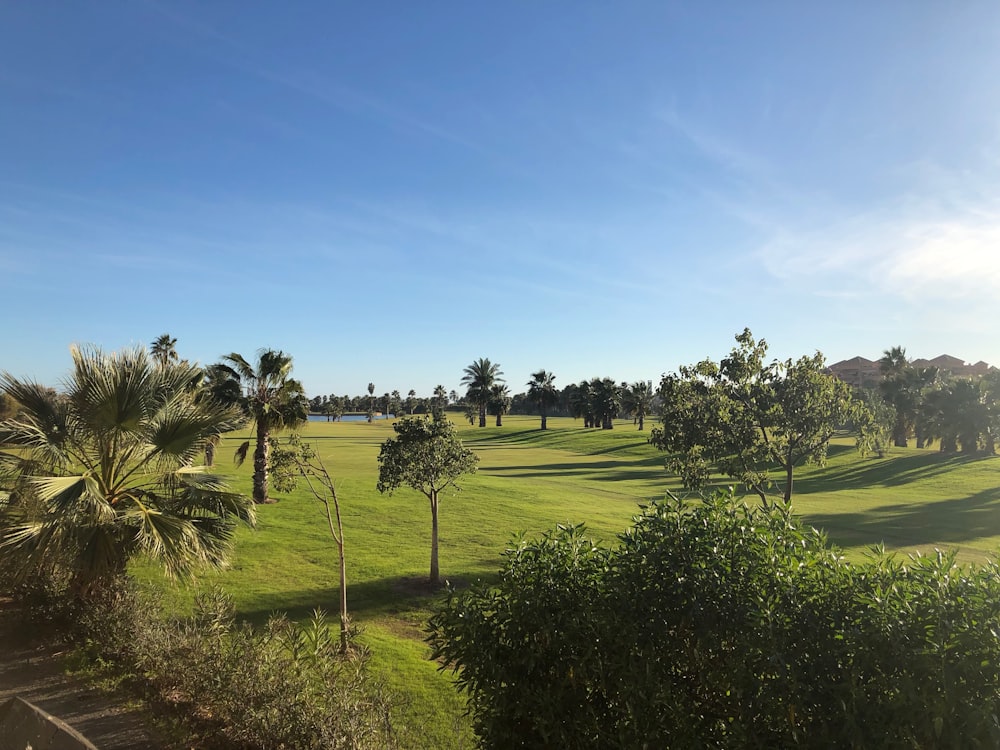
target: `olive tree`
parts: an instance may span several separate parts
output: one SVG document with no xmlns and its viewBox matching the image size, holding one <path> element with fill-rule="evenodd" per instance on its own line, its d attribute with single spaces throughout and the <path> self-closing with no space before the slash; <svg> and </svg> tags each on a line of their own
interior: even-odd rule
<svg viewBox="0 0 1000 750">
<path fill-rule="evenodd" d="M 396 435 L 388 439 L 382 444 L 378 458 L 379 467 L 378 492 L 391 494 L 401 486 L 405 485 L 424 494 L 430 502 L 432 525 L 430 580 L 434 585 L 440 583 L 438 556 L 438 514 L 440 493 L 448 487 L 459 489 L 455 483 L 460 476 L 474 473 L 479 460 L 475 453 L 464 447 L 454 430 L 452 423 L 443 418 L 405 417 L 392 425 Z"/>
<path fill-rule="evenodd" d="M 824 463 L 829 442 L 836 429 L 851 420 L 860 406 L 852 400 L 849 386 L 826 372 L 821 352 L 794 360 L 765 362 L 767 343 L 755 340 L 748 328 L 735 337 L 738 345 L 718 363 L 707 359 L 692 366 L 681 367 L 678 374 L 664 374 L 658 391 L 661 426 L 652 430 L 649 443 L 671 454 L 666 465 L 681 477 L 686 487 L 696 489 L 704 486 L 713 470 L 737 480 L 767 503 L 772 469 L 777 469 L 784 478 L 783 499 L 787 505 L 792 497 L 794 468 L 804 463 Z"/>
</svg>

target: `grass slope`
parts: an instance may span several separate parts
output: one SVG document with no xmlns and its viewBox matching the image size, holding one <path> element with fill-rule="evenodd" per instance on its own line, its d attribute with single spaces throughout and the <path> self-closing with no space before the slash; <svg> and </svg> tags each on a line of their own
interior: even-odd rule
<svg viewBox="0 0 1000 750">
<path fill-rule="evenodd" d="M 496 574 L 502 549 L 518 531 L 534 535 L 559 523 L 586 523 L 593 535 L 610 541 L 629 524 L 639 505 L 680 486 L 663 471 L 663 455 L 650 447 L 630 422 L 618 422 L 614 431 L 586 430 L 573 420 L 550 418 L 547 432 L 538 431 L 538 417 L 506 417 L 504 428 L 459 427 L 463 439 L 481 458 L 479 473 L 460 482 L 461 491 L 442 496 L 440 542 L 442 575 L 458 585 Z M 437 598 L 424 584 L 429 569 L 430 513 L 425 497 L 407 488 L 385 497 L 376 492 L 378 445 L 393 434 L 391 419 L 371 423 L 310 423 L 303 432 L 335 477 L 343 509 L 347 548 L 349 609 L 388 684 L 404 696 L 404 745 L 424 748 L 470 746 L 471 736 L 462 701 L 447 678 L 428 659 L 422 630 Z M 898 450 L 886 459 L 862 459 L 847 439 L 835 441 L 826 467 L 802 467 L 793 504 L 808 523 L 823 528 L 854 557 L 878 542 L 903 551 L 960 546 L 962 560 L 979 560 L 1000 545 L 1000 458 L 945 457 L 930 451 Z M 234 562 L 230 570 L 202 576 L 195 585 L 166 589 L 168 605 L 185 612 L 198 588 L 219 584 L 233 596 L 240 615 L 259 622 L 278 609 L 303 618 L 317 605 L 334 614 L 337 607 L 336 548 L 327 532 L 321 506 L 301 488 L 275 505 L 260 506 L 257 530 L 240 530 Z M 218 467 L 240 490 L 250 492 L 250 466 L 235 468 L 227 458 L 250 433 L 228 435 L 218 453 Z M 145 568 L 142 575 L 159 580 Z"/>
</svg>

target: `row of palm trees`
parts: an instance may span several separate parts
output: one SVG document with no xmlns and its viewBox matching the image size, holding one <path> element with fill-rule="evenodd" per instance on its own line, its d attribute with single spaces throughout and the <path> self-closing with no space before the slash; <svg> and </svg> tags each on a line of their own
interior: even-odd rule
<svg viewBox="0 0 1000 750">
<path fill-rule="evenodd" d="M 619 383 L 610 378 L 596 378 L 569 385 L 561 392 L 555 385 L 555 374 L 543 369 L 531 374 L 531 378 L 527 383 L 527 398 L 537 409 L 541 418 L 541 430 L 547 429 L 547 417 L 551 408 L 566 398 L 571 416 L 583 419 L 584 427 L 599 427 L 603 429 L 613 429 L 613 420 L 623 414 L 633 415 L 640 431 L 644 430 L 645 420 L 652 410 L 655 395 L 651 382 Z M 502 417 L 510 408 L 511 398 L 504 383 L 499 365 L 481 357 L 464 369 L 461 383 L 467 387 L 466 397 L 478 410 L 479 427 L 486 427 L 487 410 L 495 414 L 497 427 L 502 425 Z"/>
<path fill-rule="evenodd" d="M 979 451 L 995 454 L 1000 425 L 1000 371 L 993 369 L 979 379 L 953 377 L 934 367 L 914 367 L 908 359 L 904 348 L 897 346 L 885 351 L 879 362 L 882 376 L 879 386 L 879 394 L 892 409 L 892 442 L 899 447 L 906 447 L 910 438 L 914 438 L 918 449 L 938 440 L 941 451 L 971 453 Z"/>
</svg>

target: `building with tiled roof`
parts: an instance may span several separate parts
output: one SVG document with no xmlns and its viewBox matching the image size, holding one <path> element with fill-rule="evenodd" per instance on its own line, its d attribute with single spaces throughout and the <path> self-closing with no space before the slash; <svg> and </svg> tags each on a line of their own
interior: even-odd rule
<svg viewBox="0 0 1000 750">
<path fill-rule="evenodd" d="M 877 386 L 882 377 L 879 362 L 857 356 L 831 364 L 827 369 L 829 373 L 856 388 L 865 388 Z M 908 363 L 914 368 L 936 367 L 940 373 L 963 377 L 981 377 L 994 368 L 982 360 L 971 365 L 962 360 L 946 353 L 932 359 L 917 358 Z"/>
</svg>

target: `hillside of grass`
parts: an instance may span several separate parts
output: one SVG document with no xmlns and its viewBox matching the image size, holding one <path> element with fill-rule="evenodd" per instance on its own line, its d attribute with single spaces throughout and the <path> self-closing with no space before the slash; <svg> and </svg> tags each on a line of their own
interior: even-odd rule
<svg viewBox="0 0 1000 750">
<path fill-rule="evenodd" d="M 461 491 L 444 495 L 441 500 L 440 559 L 442 575 L 456 586 L 496 575 L 503 549 L 516 533 L 537 534 L 560 523 L 586 523 L 592 535 L 608 542 L 629 525 L 640 504 L 681 488 L 663 469 L 663 457 L 629 421 L 618 422 L 613 431 L 587 430 L 574 420 L 552 418 L 545 433 L 538 429 L 538 417 L 505 417 L 503 428 L 459 426 L 462 438 L 480 457 L 479 472 L 460 481 Z M 391 420 L 376 420 L 373 424 L 312 422 L 302 431 L 336 479 L 345 528 L 350 611 L 373 655 L 373 663 L 402 700 L 400 720 L 407 746 L 423 748 L 469 746 L 472 740 L 463 704 L 447 677 L 430 662 L 422 631 L 439 595 L 426 587 L 430 548 L 430 512 L 425 497 L 407 488 L 385 497 L 376 491 L 378 446 L 393 433 Z M 958 546 L 961 560 L 978 562 L 1000 546 L 1000 458 L 944 456 L 931 450 L 897 449 L 886 459 L 860 458 L 848 437 L 834 441 L 826 467 L 802 467 L 797 478 L 793 506 L 806 522 L 823 530 L 852 557 L 878 543 L 903 552 Z M 192 585 L 163 585 L 156 571 L 141 567 L 138 574 L 163 590 L 167 607 L 176 612 L 186 611 L 198 589 L 219 584 L 232 595 L 240 616 L 259 622 L 278 609 L 301 619 L 318 606 L 333 614 L 337 608 L 337 554 L 319 503 L 301 488 L 272 505 L 260 506 L 258 528 L 240 530 L 231 569 L 201 576 Z M 251 435 L 246 431 L 226 436 L 217 453 L 217 469 L 230 477 L 235 488 L 250 493 L 250 466 L 235 467 L 230 460 L 237 446 Z"/>
</svg>

